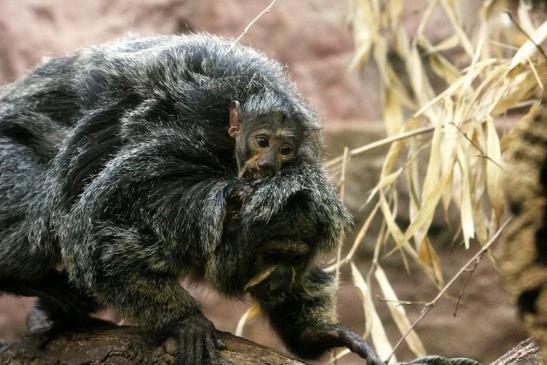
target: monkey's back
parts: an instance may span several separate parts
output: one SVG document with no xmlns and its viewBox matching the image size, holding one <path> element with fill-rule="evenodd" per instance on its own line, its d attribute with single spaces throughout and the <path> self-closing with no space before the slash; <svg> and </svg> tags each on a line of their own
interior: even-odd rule
<svg viewBox="0 0 547 365">
<path fill-rule="evenodd" d="M 116 105 L 119 112 L 120 135 L 126 140 L 134 133 L 161 123 L 162 118 L 180 125 L 191 124 L 198 128 L 219 130 L 226 128 L 227 100 L 246 100 L 247 111 L 257 113 L 274 109 L 291 109 L 296 114 L 303 114 L 308 120 L 316 119 L 307 108 L 302 107 L 301 98 L 293 84 L 287 80 L 280 65 L 251 48 L 235 45 L 225 39 L 205 34 L 184 36 L 159 36 L 147 38 L 125 38 L 98 46 L 86 48 L 64 57 L 46 59 L 24 77 L 10 84 L 0 87 L 0 137 L 8 140 L 3 142 L 27 146 L 35 159 L 46 163 L 53 159 L 65 140 L 79 124 L 83 117 L 95 111 Z M 138 106 L 154 102 L 153 116 L 140 125 L 129 124 L 124 126 L 124 120 Z M 218 154 L 225 153 L 232 142 L 227 138 L 216 142 L 223 147 Z"/>
<path fill-rule="evenodd" d="M 69 58 L 54 59 L 35 69 L 23 78 L 0 88 L 0 262 L 0 276 L 13 275 L 21 276 L 37 274 L 31 270 L 32 265 L 38 270 L 48 265 L 45 257 L 38 258 L 31 254 L 32 245 L 29 241 L 29 210 L 44 187 L 44 175 L 51 161 L 56 155 L 71 127 L 68 122 L 75 119 L 78 112 L 77 96 L 72 90 L 70 84 L 70 66 L 73 61 Z"/>
<path fill-rule="evenodd" d="M 39 205 L 42 213 L 60 208 L 48 197 L 52 191 L 68 190 L 71 196 L 68 202 L 74 202 L 91 180 L 123 146 L 145 138 L 159 129 L 176 126 L 181 132 L 180 143 L 193 143 L 197 140 L 207 140 L 208 146 L 200 146 L 213 170 L 236 166 L 233 160 L 233 142 L 226 133 L 218 133 L 227 127 L 227 103 L 234 99 L 245 101 L 246 111 L 256 113 L 282 108 L 313 122 L 315 118 L 305 106 L 294 86 L 286 78 L 280 65 L 250 48 L 236 45 L 224 39 L 204 34 L 185 36 L 160 36 L 148 38 L 127 38 L 83 49 L 65 57 L 47 59 L 21 79 L 0 88 L 0 246 L 7 250 L 27 244 L 26 220 L 40 221 L 42 217 L 35 207 Z M 140 119 L 131 117 L 144 106 L 149 109 L 145 118 Z M 107 119 L 101 120 L 101 112 Z"/>
<path fill-rule="evenodd" d="M 84 113 L 121 99 L 145 100 L 159 98 L 171 98 L 184 104 L 188 112 L 199 113 L 205 110 L 192 110 L 197 107 L 204 108 L 199 93 L 206 94 L 209 107 L 216 107 L 218 103 L 235 96 L 242 98 L 265 92 L 276 93 L 283 99 L 294 99 L 300 97 L 292 83 L 288 82 L 280 65 L 251 48 L 232 44 L 225 39 L 205 34 L 183 36 L 159 36 L 147 38 L 125 38 L 101 45 L 82 49 L 69 56 L 47 59 L 21 79 L 0 89 L 0 100 L 50 117 L 56 122 L 67 125 L 74 124 Z M 209 115 L 213 114 L 209 108 Z"/>
</svg>

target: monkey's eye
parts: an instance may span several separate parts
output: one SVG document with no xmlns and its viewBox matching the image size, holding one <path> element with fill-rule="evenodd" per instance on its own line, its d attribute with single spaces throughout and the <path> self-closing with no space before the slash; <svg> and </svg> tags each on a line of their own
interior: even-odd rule
<svg viewBox="0 0 547 365">
<path fill-rule="evenodd" d="M 292 152 L 293 151 L 291 146 L 287 145 L 284 145 L 280 147 L 279 151 L 283 156 L 287 156 L 291 154 Z"/>
<path fill-rule="evenodd" d="M 269 141 L 267 137 L 263 136 L 257 136 L 256 138 L 256 142 L 259 147 L 264 148 L 268 147 L 269 145 Z"/>
</svg>

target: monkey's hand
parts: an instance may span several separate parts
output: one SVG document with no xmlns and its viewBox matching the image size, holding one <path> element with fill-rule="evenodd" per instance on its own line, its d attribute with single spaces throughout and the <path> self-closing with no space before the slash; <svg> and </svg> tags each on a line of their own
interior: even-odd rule
<svg viewBox="0 0 547 365">
<path fill-rule="evenodd" d="M 230 196 L 230 199 L 233 199 L 239 202 L 240 206 L 248 202 L 253 192 L 253 189 L 251 185 L 247 183 L 243 182 L 239 182 L 233 189 Z"/>
<path fill-rule="evenodd" d="M 340 323 L 332 325 L 324 325 L 320 327 L 311 327 L 305 330 L 301 335 L 299 339 L 299 343 L 303 348 L 307 348 L 313 350 L 321 349 L 324 351 L 336 347 L 346 347 L 366 360 L 368 365 L 385 365 L 373 349 L 359 336 Z"/>
<path fill-rule="evenodd" d="M 209 364 L 213 365 L 229 363 L 222 360 L 217 352 L 225 348 L 224 343 L 217 337 L 214 325 L 199 312 L 187 318 L 171 328 L 170 335 L 176 338 L 177 344 L 176 365 L 194 365 Z"/>
<path fill-rule="evenodd" d="M 233 188 L 230 192 L 227 198 L 227 211 L 225 223 L 225 232 L 233 232 L 237 230 L 240 225 L 240 221 L 238 215 L 243 205 L 247 203 L 251 196 L 253 191 L 252 187 L 248 184 L 244 182 L 238 182 Z"/>
</svg>

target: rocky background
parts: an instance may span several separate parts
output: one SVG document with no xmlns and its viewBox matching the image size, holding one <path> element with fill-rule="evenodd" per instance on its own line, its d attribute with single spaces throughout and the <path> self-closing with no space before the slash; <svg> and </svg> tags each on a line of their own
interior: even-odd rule
<svg viewBox="0 0 547 365">
<path fill-rule="evenodd" d="M 130 32 L 139 34 L 208 32 L 236 38 L 245 27 L 270 2 L 265 0 L 41 0 L 0 0 L 0 84 L 13 81 L 43 58 L 64 54 L 74 49 L 110 40 Z M 375 70 L 370 67 L 363 72 L 350 72 L 347 67 L 352 56 L 352 35 L 346 24 L 348 2 L 340 0 L 279 0 L 271 12 L 259 20 L 242 40 L 282 62 L 302 92 L 319 112 L 325 124 L 327 151 L 332 156 L 338 155 L 345 146 L 356 147 L 382 137 L 381 110 Z M 465 356 L 475 358 L 486 363 L 498 357 L 525 337 L 510 301 L 502 289 L 498 275 L 490 261 L 484 259 L 466 287 L 462 302 L 455 313 L 456 299 L 466 280 L 460 280 L 450 292 L 453 298 L 441 301 L 431 314 L 422 321 L 417 330 L 428 352 L 448 356 Z M 364 216 L 358 209 L 378 175 L 384 151 L 379 150 L 353 160 L 349 167 L 346 202 L 355 214 L 358 227 Z M 400 298 L 411 301 L 426 301 L 432 299 L 437 289 L 415 268 L 405 271 L 398 256 L 384 259 L 384 266 Z M 206 288 L 193 286 L 189 289 L 202 301 L 206 313 L 215 323 L 219 329 L 233 331 L 240 316 L 250 304 L 246 301 L 228 301 Z M 34 300 L 6 296 L 0 297 L 0 338 L 11 339 L 24 333 L 24 315 Z M 473 254 L 451 243 L 453 234 L 440 224 L 435 228 L 435 245 L 441 252 L 446 278 L 450 278 Z M 361 303 L 345 272 L 345 281 L 340 290 L 339 312 L 342 320 L 355 330 L 362 333 L 364 324 Z M 252 340 L 286 351 L 264 321 L 259 318 L 249 323 L 244 335 Z M 416 12 L 424 9 L 424 1 L 406 1 L 404 12 L 405 26 L 411 30 L 416 27 Z M 394 344 L 400 337 L 383 303 L 376 301 L 391 340 Z M 370 237 L 360 253 L 358 263 L 362 271 L 367 271 L 374 237 Z M 452 31 L 444 21 L 434 19 L 430 30 L 433 40 Z M 361 363 L 356 357 L 349 356 L 337 364 L 354 364 Z M 411 359 L 410 352 L 403 346 L 398 360 Z M 419 313 L 420 305 L 406 308 L 413 319 Z M 473 12 L 471 5 L 467 10 Z"/>
</svg>

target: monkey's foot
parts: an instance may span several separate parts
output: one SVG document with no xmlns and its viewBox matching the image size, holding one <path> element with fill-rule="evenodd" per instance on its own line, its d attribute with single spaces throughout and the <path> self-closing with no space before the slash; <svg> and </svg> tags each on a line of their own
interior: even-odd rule
<svg viewBox="0 0 547 365">
<path fill-rule="evenodd" d="M 169 331 L 171 336 L 176 338 L 177 344 L 176 365 L 198 365 L 202 364 L 221 365 L 229 364 L 219 356 L 219 350 L 225 349 L 225 344 L 217 337 L 215 328 L 213 324 L 201 314 L 197 314 L 187 318 L 174 327 Z"/>
<path fill-rule="evenodd" d="M 26 324 L 29 334 L 33 337 L 39 338 L 45 336 L 52 331 L 55 326 L 55 322 L 49 318 L 46 312 L 34 306 L 27 315 L 26 320 Z"/>
<path fill-rule="evenodd" d="M 300 343 L 303 349 L 321 349 L 325 350 L 337 347 L 346 347 L 366 360 L 368 365 L 385 365 L 376 353 L 361 337 L 350 330 L 342 324 L 336 324 L 334 325 L 330 325 L 319 328 L 311 328 L 305 331 L 300 337 Z"/>
<path fill-rule="evenodd" d="M 37 347 L 42 348 L 44 347 L 61 332 L 71 328 L 86 327 L 97 327 L 111 324 L 110 322 L 87 316 L 77 315 L 69 316 L 71 315 L 52 317 L 46 311 L 36 306 L 31 309 L 26 318 L 26 326 L 31 339 Z"/>
</svg>

